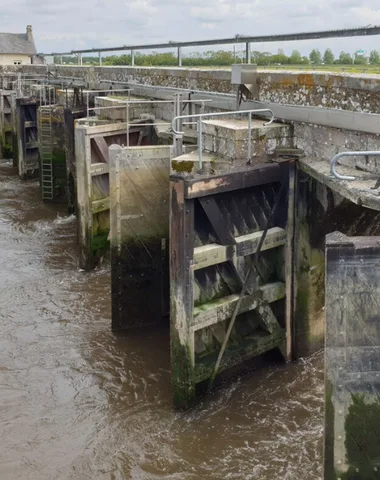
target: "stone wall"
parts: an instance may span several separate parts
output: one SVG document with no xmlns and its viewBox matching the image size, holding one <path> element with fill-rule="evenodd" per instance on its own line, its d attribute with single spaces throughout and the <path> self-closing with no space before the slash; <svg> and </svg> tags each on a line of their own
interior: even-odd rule
<svg viewBox="0 0 380 480">
<path fill-rule="evenodd" d="M 294 142 L 296 147 L 302 149 L 308 159 L 327 162 L 331 160 L 337 153 L 351 151 L 380 151 L 380 135 L 359 132 L 334 128 L 311 124 L 294 122 Z M 380 166 L 380 157 L 372 157 L 354 157 L 341 159 L 340 164 L 350 166 L 356 166 L 366 171 L 378 174 Z"/>
<path fill-rule="evenodd" d="M 380 113 L 380 79 L 377 75 L 283 71 L 263 71 L 258 72 L 258 87 L 259 95 L 258 99 L 262 102 L 331 108 L 337 108 L 350 111 Z M 47 65 L 27 65 L 15 66 L 0 66 L 0 73 L 14 73 L 20 71 L 24 73 L 43 73 L 48 71 L 59 76 L 73 76 L 85 79 L 91 88 L 95 87 L 103 80 L 169 87 L 193 89 L 210 92 L 229 93 L 234 93 L 234 88 L 231 84 L 231 71 L 227 69 L 202 69 L 139 67 L 102 67 Z"/>
</svg>

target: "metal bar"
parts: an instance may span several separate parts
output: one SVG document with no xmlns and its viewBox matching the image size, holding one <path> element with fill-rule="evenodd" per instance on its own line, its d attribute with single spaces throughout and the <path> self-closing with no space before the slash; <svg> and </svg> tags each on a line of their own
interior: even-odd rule
<svg viewBox="0 0 380 480">
<path fill-rule="evenodd" d="M 128 148 L 130 144 L 129 133 L 129 103 L 127 103 L 126 108 L 126 115 L 127 131 L 127 146 Z"/>
<path fill-rule="evenodd" d="M 101 90 L 90 90 L 90 93 L 107 93 L 122 92 L 126 92 L 126 93 L 134 89 L 130 88 L 126 88 L 124 89 L 115 89 L 109 90 L 111 89 Z"/>
<path fill-rule="evenodd" d="M 250 64 L 251 63 L 251 59 L 250 44 L 249 42 L 246 43 L 246 47 L 245 56 L 246 64 Z"/>
<path fill-rule="evenodd" d="M 251 134 L 252 124 L 252 118 L 251 113 L 248 113 L 248 156 L 247 163 L 250 164 L 251 162 L 251 154 L 252 156 L 251 148 L 252 132 Z"/>
<path fill-rule="evenodd" d="M 131 52 L 131 65 L 134 66 L 135 66 L 135 50 L 132 49 Z"/>
<path fill-rule="evenodd" d="M 138 50 L 164 48 L 169 48 L 199 46 L 222 45 L 233 44 L 247 42 L 253 43 L 270 42 L 288 41 L 305 40 L 327 38 L 336 38 L 375 35 L 380 35 L 380 26 L 375 26 L 371 27 L 363 27 L 348 29 L 293 33 L 285 34 L 271 35 L 253 36 L 237 35 L 233 37 L 185 42 L 169 42 L 156 44 L 134 45 L 104 48 L 96 48 L 81 50 L 72 50 L 70 54 L 81 53 L 108 52 L 113 51 Z M 42 56 L 51 54 L 41 54 Z"/>
<path fill-rule="evenodd" d="M 182 52 L 181 47 L 178 47 L 177 52 L 178 66 L 181 67 L 182 67 Z"/>
<path fill-rule="evenodd" d="M 343 157 L 364 156 L 380 156 L 380 151 L 353 151 L 349 152 L 343 152 L 339 153 L 333 157 L 330 161 L 330 173 L 335 177 L 340 180 L 346 180 L 351 181 L 356 179 L 357 178 L 353 176 L 349 176 L 341 175 L 336 171 L 336 163 L 339 159 Z"/>
<path fill-rule="evenodd" d="M 199 158 L 199 162 L 198 166 L 200 171 L 202 170 L 203 164 L 203 137 L 202 139 L 203 132 L 202 123 L 202 119 L 200 118 L 198 122 L 198 138 Z"/>
<path fill-rule="evenodd" d="M 167 103 L 174 103 L 174 101 L 173 100 L 169 101 L 159 101 L 151 100 L 147 101 L 131 100 L 122 100 L 120 101 L 121 105 L 106 107 L 97 107 L 89 108 L 89 111 L 107 110 L 114 109 L 118 109 L 125 108 L 125 105 L 130 104 L 146 104 Z M 187 124 L 191 124 L 192 122 L 188 122 L 187 123 Z M 198 103 L 200 102 L 194 101 L 194 103 Z M 171 125 L 170 121 L 168 124 Z M 194 124 L 197 122 L 193 122 L 194 123 Z"/>
<path fill-rule="evenodd" d="M 263 125 L 267 126 L 273 123 L 274 119 L 274 114 L 272 110 L 267 108 L 265 109 L 242 110 L 238 111 L 239 110 L 228 112 L 221 112 L 205 113 L 190 115 L 184 115 L 173 118 L 172 123 L 172 129 L 175 134 L 183 135 L 185 133 L 176 130 L 175 125 L 178 119 L 197 118 L 202 118 L 220 116 L 232 116 L 251 113 L 249 114 L 270 113 L 271 115 L 271 119 Z"/>
</svg>

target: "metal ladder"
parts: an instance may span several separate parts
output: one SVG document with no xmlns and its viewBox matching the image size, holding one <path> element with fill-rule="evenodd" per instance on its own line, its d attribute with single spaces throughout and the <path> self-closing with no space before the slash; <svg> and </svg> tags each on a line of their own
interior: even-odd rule
<svg viewBox="0 0 380 480">
<path fill-rule="evenodd" d="M 53 174 L 52 151 L 52 106 L 40 107 L 40 120 L 39 131 L 40 151 L 41 173 L 41 178 L 42 200 L 52 200 L 54 193 Z"/>
</svg>

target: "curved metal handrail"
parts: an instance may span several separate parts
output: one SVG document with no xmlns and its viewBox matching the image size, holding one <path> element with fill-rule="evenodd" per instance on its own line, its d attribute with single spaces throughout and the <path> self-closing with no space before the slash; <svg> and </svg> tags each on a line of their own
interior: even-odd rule
<svg viewBox="0 0 380 480">
<path fill-rule="evenodd" d="M 356 179 L 358 177 L 344 175 L 340 175 L 336 170 L 336 163 L 339 159 L 343 157 L 362 156 L 380 156 L 380 151 L 351 151 L 349 152 L 343 152 L 339 153 L 333 157 L 330 161 L 330 173 L 335 177 L 340 180 L 346 180 L 351 181 Z"/>
</svg>

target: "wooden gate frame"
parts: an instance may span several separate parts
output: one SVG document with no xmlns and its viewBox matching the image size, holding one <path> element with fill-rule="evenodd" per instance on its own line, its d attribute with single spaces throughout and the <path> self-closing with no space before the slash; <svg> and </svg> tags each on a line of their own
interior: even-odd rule
<svg viewBox="0 0 380 480">
<path fill-rule="evenodd" d="M 111 123 L 97 120 L 81 119 L 76 122 L 75 129 L 75 154 L 77 194 L 78 233 L 79 247 L 79 267 L 88 270 L 94 268 L 102 255 L 109 251 L 108 232 L 100 234 L 94 243 L 95 239 L 93 217 L 96 213 L 109 212 L 110 206 L 109 195 L 99 199 L 93 200 L 93 178 L 100 175 L 109 175 L 109 157 L 108 146 L 103 137 L 131 134 L 141 132 L 141 127 L 134 127 L 132 123 Z M 91 142 L 93 138 L 94 146 L 101 162 L 91 164 Z"/>
<path fill-rule="evenodd" d="M 17 154 L 17 138 L 16 131 L 17 133 L 16 116 L 16 90 L 0 90 L 0 155 L 6 158 L 13 158 L 13 166 L 17 166 L 18 159 Z M 11 142 L 6 142 L 6 137 L 9 132 L 11 133 Z M 5 98 L 8 98 L 9 107 L 5 107 Z"/>
<path fill-rule="evenodd" d="M 268 232 L 265 248 L 273 248 L 280 245 L 282 240 L 285 247 L 285 284 L 274 289 L 262 292 L 268 303 L 277 299 L 286 297 L 285 312 L 285 328 L 283 332 L 273 331 L 272 340 L 249 351 L 240 353 L 235 360 L 227 362 L 222 361 L 218 373 L 247 359 L 279 346 L 286 361 L 290 360 L 292 355 L 293 280 L 294 197 L 295 167 L 293 161 L 279 164 L 259 165 L 248 170 L 216 176 L 199 176 L 171 175 L 170 180 L 171 189 L 170 234 L 171 341 L 172 377 L 174 405 L 181 408 L 187 408 L 194 403 L 196 384 L 209 378 L 212 372 L 195 372 L 194 332 L 201 324 L 202 328 L 231 318 L 239 298 L 231 298 L 228 305 L 218 305 L 213 311 L 195 312 L 193 291 L 194 273 L 196 268 L 201 268 L 202 259 L 197 257 L 194 247 L 194 200 L 212 195 L 280 181 L 289 183 L 287 229 L 280 232 L 275 228 Z M 258 232 L 256 242 L 252 239 L 248 242 L 236 242 L 237 238 L 224 241 L 219 245 L 214 245 L 207 254 L 210 265 L 233 259 L 238 255 L 253 255 L 262 232 Z M 253 295 L 244 297 L 239 314 L 260 307 L 260 303 Z M 224 229 L 221 223 L 222 236 Z M 271 326 L 267 324 L 269 332 Z"/>
<path fill-rule="evenodd" d="M 18 98 L 16 101 L 17 123 L 17 142 L 18 146 L 17 150 L 18 156 L 18 168 L 20 179 L 33 178 L 38 177 L 39 171 L 38 135 L 37 110 L 40 103 L 34 98 Z M 35 120 L 27 121 L 25 117 L 25 109 L 35 107 Z M 27 141 L 27 131 L 31 129 L 36 129 L 36 138 L 32 141 Z M 35 159 L 34 163 L 27 163 L 28 151 L 32 151 L 33 149 L 35 154 Z"/>
</svg>

